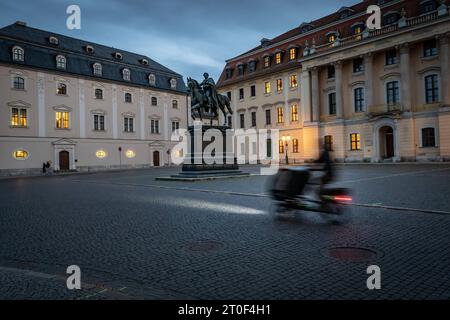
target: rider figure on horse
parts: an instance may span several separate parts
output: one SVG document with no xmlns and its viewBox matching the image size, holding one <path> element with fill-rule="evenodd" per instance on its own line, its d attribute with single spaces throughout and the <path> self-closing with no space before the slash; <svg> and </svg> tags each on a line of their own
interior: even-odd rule
<svg viewBox="0 0 450 320">
<path fill-rule="evenodd" d="M 215 81 L 210 77 L 208 73 L 204 73 L 204 80 L 201 84 L 200 86 L 202 87 L 205 94 L 208 100 L 209 105 L 212 107 L 219 108 L 220 106 L 219 99 L 216 87 Z"/>
</svg>

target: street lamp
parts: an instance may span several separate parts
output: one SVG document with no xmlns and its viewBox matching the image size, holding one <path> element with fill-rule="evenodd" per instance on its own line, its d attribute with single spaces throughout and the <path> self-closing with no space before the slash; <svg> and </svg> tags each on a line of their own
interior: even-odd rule
<svg viewBox="0 0 450 320">
<path fill-rule="evenodd" d="M 122 148 L 120 145 L 118 148 L 119 154 L 120 168 L 121 170 L 122 166 Z"/>
<path fill-rule="evenodd" d="M 287 166 L 289 164 L 288 149 L 289 145 L 289 141 L 291 141 L 291 137 L 289 136 L 284 136 L 283 135 L 282 140 L 285 144 L 285 157 Z"/>
</svg>

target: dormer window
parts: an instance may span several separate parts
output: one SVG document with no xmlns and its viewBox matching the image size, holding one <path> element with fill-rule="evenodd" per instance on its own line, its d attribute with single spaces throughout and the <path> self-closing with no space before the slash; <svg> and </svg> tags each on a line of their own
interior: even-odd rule
<svg viewBox="0 0 450 320">
<path fill-rule="evenodd" d="M 387 25 L 391 25 L 397 23 L 400 18 L 400 14 L 397 12 L 389 12 L 384 15 L 384 24 Z"/>
<path fill-rule="evenodd" d="M 289 60 L 292 61 L 297 59 L 297 48 L 293 47 L 289 49 Z"/>
<path fill-rule="evenodd" d="M 271 63 L 271 59 L 270 56 L 266 55 L 268 56 L 266 56 L 262 59 L 264 59 L 264 68 L 269 68 Z"/>
<path fill-rule="evenodd" d="M 308 23 L 303 23 L 300 27 L 301 33 L 305 33 L 310 31 L 314 29 L 314 26 L 312 24 Z"/>
<path fill-rule="evenodd" d="M 435 0 L 424 0 L 426 1 L 422 1 L 421 4 L 420 3 L 422 13 L 429 13 L 436 10 L 437 9 L 437 5 Z"/>
<path fill-rule="evenodd" d="M 66 58 L 64 56 L 60 55 L 59 54 L 56 58 L 56 65 L 57 69 L 65 70 L 66 68 Z"/>
<path fill-rule="evenodd" d="M 282 63 L 282 52 L 277 52 L 275 55 L 275 64 L 279 65 L 280 64 Z"/>
<path fill-rule="evenodd" d="M 102 65 L 99 63 L 94 63 L 93 67 L 93 71 L 94 75 L 98 76 L 102 76 Z"/>
<path fill-rule="evenodd" d="M 131 73 L 129 69 L 123 69 L 122 72 L 123 80 L 128 81 L 132 80 L 131 79 Z"/>
<path fill-rule="evenodd" d="M 24 49 L 20 47 L 16 46 L 12 48 L 13 57 L 13 61 L 22 62 L 24 61 Z"/>
<path fill-rule="evenodd" d="M 121 53 L 117 52 L 113 54 L 114 58 L 118 60 L 122 60 L 123 59 L 123 55 Z"/>
<path fill-rule="evenodd" d="M 53 36 L 49 37 L 49 43 L 54 45 L 58 45 L 59 43 L 59 42 L 58 38 L 57 38 Z"/>
<path fill-rule="evenodd" d="M 360 23 L 354 24 L 352 27 L 353 35 L 355 35 L 357 40 L 361 40 L 362 39 L 362 35 L 364 31 L 365 27 L 365 24 L 361 22 Z"/>
<path fill-rule="evenodd" d="M 171 89 L 176 89 L 177 85 L 177 80 L 173 78 L 170 80 L 170 83 Z"/>
<path fill-rule="evenodd" d="M 156 82 L 156 76 L 154 74 L 150 74 L 148 77 L 149 83 L 151 86 L 155 86 Z"/>
<path fill-rule="evenodd" d="M 85 47 L 85 51 L 89 54 L 93 54 L 95 51 L 93 46 L 88 45 Z"/>
<path fill-rule="evenodd" d="M 354 11 L 350 8 L 344 7 L 340 9 L 338 13 L 339 13 L 339 15 L 340 19 L 344 19 L 347 18 L 352 15 Z"/>
<path fill-rule="evenodd" d="M 238 76 L 243 76 L 244 74 L 245 68 L 244 64 L 239 64 L 238 67 Z"/>
<path fill-rule="evenodd" d="M 149 65 L 149 61 L 146 59 L 142 59 L 141 61 L 140 59 L 140 63 L 143 65 L 147 65 L 145 66 Z"/>
<path fill-rule="evenodd" d="M 333 31 L 334 32 L 331 32 L 327 33 L 326 37 L 327 39 L 327 41 L 332 47 L 333 45 L 337 39 L 337 33 Z"/>
<path fill-rule="evenodd" d="M 227 68 L 226 71 L 226 79 L 231 79 L 232 77 L 233 69 L 231 68 Z"/>
<path fill-rule="evenodd" d="M 252 73 L 256 71 L 256 62 L 255 60 L 251 60 L 250 62 L 249 60 L 249 72 Z"/>
</svg>

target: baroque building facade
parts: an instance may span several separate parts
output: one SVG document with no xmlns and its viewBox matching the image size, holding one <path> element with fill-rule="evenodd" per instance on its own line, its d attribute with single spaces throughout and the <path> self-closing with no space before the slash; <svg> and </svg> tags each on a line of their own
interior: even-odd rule
<svg viewBox="0 0 450 320">
<path fill-rule="evenodd" d="M 277 145 L 281 160 L 286 153 L 291 162 L 307 162 L 318 158 L 322 144 L 328 144 L 334 159 L 341 162 L 422 161 L 450 161 L 450 49 L 449 45 L 450 17 L 447 1 L 421 0 L 365 0 L 351 7 L 343 7 L 339 11 L 318 20 L 306 23 L 273 39 L 262 39 L 261 45 L 228 61 L 218 83 L 220 91 L 231 98 L 235 114 L 227 119 L 233 127 L 239 129 L 278 129 L 280 137 Z M 378 5 L 381 10 L 382 24 L 381 29 L 369 29 L 366 25 L 368 17 L 367 8 L 372 5 Z M 258 143 L 251 146 L 243 144 L 235 149 L 238 154 L 257 153 Z"/>
<path fill-rule="evenodd" d="M 170 165 L 170 151 L 174 144 L 170 141 L 172 131 L 187 126 L 187 95 L 182 76 L 145 56 L 29 27 L 24 22 L 17 22 L 0 30 L 0 130 L 0 173 L 7 175 L 38 172 L 46 162 L 51 161 L 54 171 L 86 171 L 116 168 L 137 168 Z"/>
</svg>

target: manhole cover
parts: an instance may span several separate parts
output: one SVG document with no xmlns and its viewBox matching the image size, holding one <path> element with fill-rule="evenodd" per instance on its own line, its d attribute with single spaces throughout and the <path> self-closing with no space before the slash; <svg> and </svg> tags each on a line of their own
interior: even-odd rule
<svg viewBox="0 0 450 320">
<path fill-rule="evenodd" d="M 182 246 L 182 249 L 187 251 L 196 252 L 208 252 L 221 250 L 224 246 L 222 243 L 216 241 L 204 240 L 205 241 L 200 241 L 189 243 L 185 245 Z"/>
<path fill-rule="evenodd" d="M 335 259 L 340 261 L 347 262 L 364 262 L 371 261 L 381 256 L 381 253 L 373 249 L 358 247 L 335 247 L 333 248 L 327 248 L 321 251 L 324 255 Z"/>
</svg>

